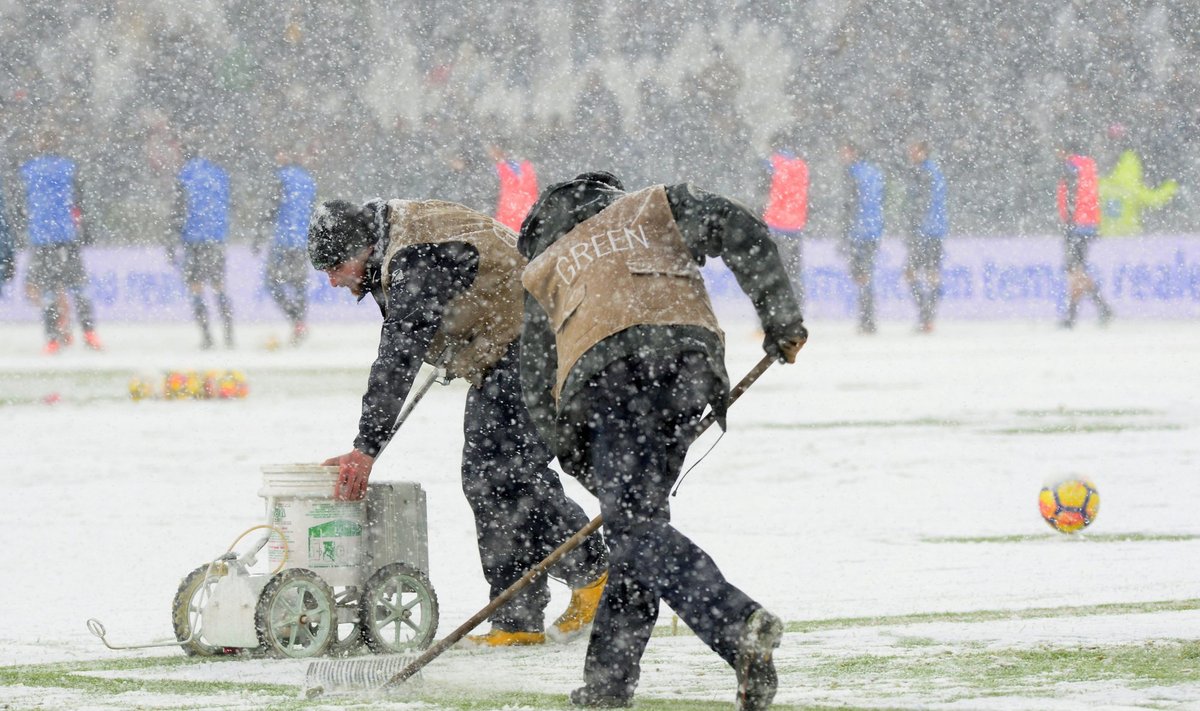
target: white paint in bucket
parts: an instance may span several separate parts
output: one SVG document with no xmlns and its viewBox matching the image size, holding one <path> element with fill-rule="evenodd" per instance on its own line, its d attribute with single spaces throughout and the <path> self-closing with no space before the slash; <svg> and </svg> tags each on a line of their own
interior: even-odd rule
<svg viewBox="0 0 1200 711">
<path fill-rule="evenodd" d="M 359 585 L 362 581 L 363 531 L 365 520 L 365 501 L 337 501 L 332 498 L 338 474 L 338 467 L 312 464 L 262 465 L 263 485 L 258 494 L 266 499 L 268 523 L 281 531 L 286 539 L 287 557 L 285 568 L 306 568 L 314 571 L 332 586 Z M 270 567 L 273 571 L 284 559 L 284 542 L 273 535 L 268 545 Z"/>
</svg>

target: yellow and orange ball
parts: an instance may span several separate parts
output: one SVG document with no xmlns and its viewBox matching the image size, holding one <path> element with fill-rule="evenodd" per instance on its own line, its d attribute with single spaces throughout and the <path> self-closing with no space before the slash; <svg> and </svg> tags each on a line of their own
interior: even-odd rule
<svg viewBox="0 0 1200 711">
<path fill-rule="evenodd" d="M 1046 484 L 1041 490 L 1038 499 L 1040 513 L 1045 521 L 1055 530 L 1065 533 L 1074 533 L 1082 530 L 1093 522 L 1098 512 L 1100 500 L 1099 492 L 1092 480 L 1082 477 L 1072 476 Z"/>
</svg>

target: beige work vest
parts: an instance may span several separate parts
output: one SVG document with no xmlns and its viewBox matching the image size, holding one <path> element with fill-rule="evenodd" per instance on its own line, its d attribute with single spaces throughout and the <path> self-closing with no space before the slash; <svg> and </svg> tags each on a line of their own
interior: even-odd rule
<svg viewBox="0 0 1200 711">
<path fill-rule="evenodd" d="M 555 332 L 558 362 L 554 394 L 557 401 L 571 368 L 581 356 L 601 340 L 635 325 L 688 325 L 705 327 L 723 339 L 700 271 L 675 222 L 663 186 L 655 186 L 619 198 L 601 212 L 576 226 L 528 264 L 522 276 L 522 283 L 544 309 Z"/>
<path fill-rule="evenodd" d="M 426 362 L 432 363 L 449 347 L 449 359 L 446 365 L 448 376 L 465 378 L 478 385 L 520 333 L 523 310 L 523 293 L 519 278 L 526 261 L 517 250 L 515 233 L 491 218 L 454 203 L 435 200 L 410 201 L 389 200 L 389 244 L 383 260 L 381 280 L 386 295 L 390 282 L 390 261 L 399 250 L 414 245 L 465 241 L 479 252 L 478 272 L 471 286 L 448 303 L 443 313 L 442 323 L 426 355 Z"/>
</svg>

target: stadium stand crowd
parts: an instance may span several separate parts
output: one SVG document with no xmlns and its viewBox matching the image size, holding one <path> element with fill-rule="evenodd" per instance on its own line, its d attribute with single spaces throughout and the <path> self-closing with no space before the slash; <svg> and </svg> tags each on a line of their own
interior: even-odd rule
<svg viewBox="0 0 1200 711">
<path fill-rule="evenodd" d="M 1123 0 L 943 0 L 760 2 L 594 0 L 475 3 L 439 0 L 262 3 L 252 0 L 145 3 L 134 0 L 27 0 L 0 4 L 0 150 L 10 207 L 19 204 L 14 168 L 31 154 L 39 133 L 55 129 L 80 166 L 96 244 L 166 240 L 174 176 L 189 150 L 203 150 L 230 168 L 235 190 L 235 239 L 248 239 L 268 215 L 274 158 L 279 150 L 303 151 L 324 195 L 439 197 L 488 210 L 489 146 L 533 160 L 545 185 L 588 168 L 612 169 L 632 185 L 684 179 L 761 206 L 765 156 L 781 141 L 808 157 L 813 175 L 811 234 L 833 233 L 841 199 L 835 146 L 849 135 L 888 165 L 900 165 L 907 138 L 926 137 L 941 155 L 952 190 L 955 233 L 980 235 L 1054 232 L 1055 144 L 1067 133 L 1083 141 L 1107 171 L 1121 149 L 1132 145 L 1143 158 L 1148 180 L 1178 179 L 1179 198 L 1147 220 L 1150 231 L 1195 231 L 1200 171 L 1200 22 L 1195 4 Z"/>
</svg>

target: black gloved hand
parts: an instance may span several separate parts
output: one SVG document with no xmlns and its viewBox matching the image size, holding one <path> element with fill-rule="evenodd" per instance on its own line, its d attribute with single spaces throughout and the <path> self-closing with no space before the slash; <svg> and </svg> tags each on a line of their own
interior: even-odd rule
<svg viewBox="0 0 1200 711">
<path fill-rule="evenodd" d="M 765 352 L 782 363 L 794 363 L 798 353 L 807 341 L 808 332 L 800 319 L 780 327 L 768 329 L 765 335 L 763 346 Z"/>
</svg>

